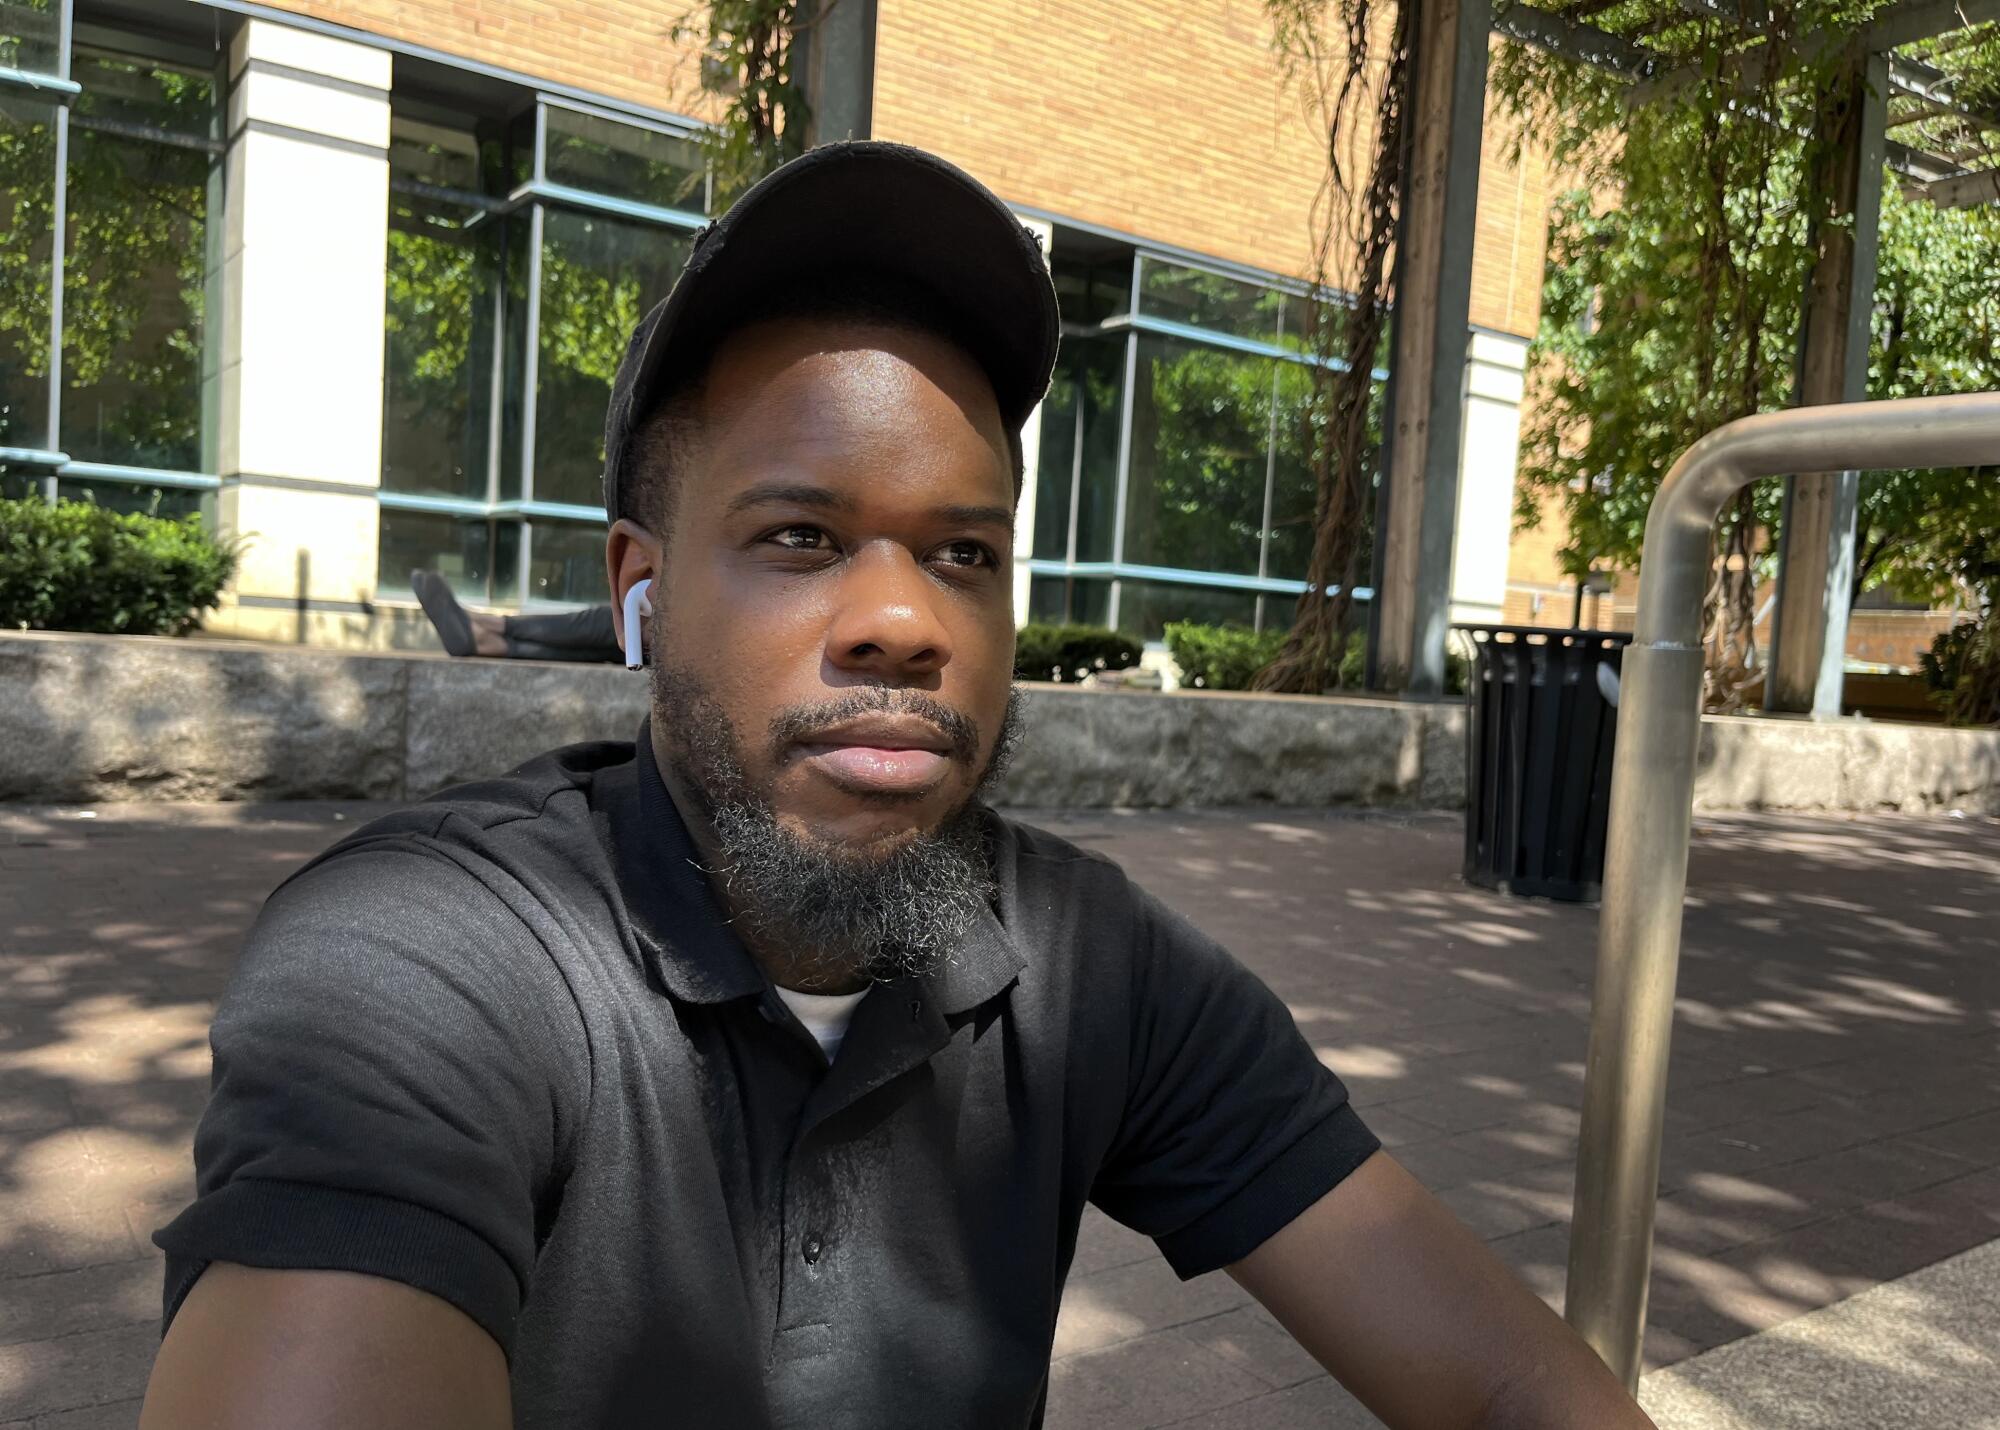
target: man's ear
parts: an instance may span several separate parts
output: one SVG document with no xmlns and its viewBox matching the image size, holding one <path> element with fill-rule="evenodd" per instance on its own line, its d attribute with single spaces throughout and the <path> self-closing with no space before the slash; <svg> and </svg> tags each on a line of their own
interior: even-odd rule
<svg viewBox="0 0 2000 1430">
<path fill-rule="evenodd" d="M 612 525 L 607 537 L 607 573 L 612 596 L 613 620 L 620 643 L 629 650 L 635 648 L 627 640 L 625 625 L 629 594 L 641 582 L 657 582 L 662 570 L 662 553 L 659 539 L 631 519 L 620 519 Z M 657 584 L 651 590 L 657 592 Z"/>
</svg>

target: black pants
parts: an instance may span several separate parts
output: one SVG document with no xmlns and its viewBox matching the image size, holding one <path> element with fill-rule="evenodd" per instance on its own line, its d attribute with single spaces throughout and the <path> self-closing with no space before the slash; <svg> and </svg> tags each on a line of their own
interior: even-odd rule
<svg viewBox="0 0 2000 1430">
<path fill-rule="evenodd" d="M 624 655 L 617 641 L 611 606 L 601 605 L 573 611 L 505 617 L 502 625 L 508 658 L 585 662 L 624 662 Z"/>
</svg>

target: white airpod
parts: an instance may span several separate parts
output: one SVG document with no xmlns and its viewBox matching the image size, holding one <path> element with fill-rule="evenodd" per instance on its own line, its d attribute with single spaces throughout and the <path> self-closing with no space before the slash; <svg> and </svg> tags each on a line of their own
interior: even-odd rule
<svg viewBox="0 0 2000 1430">
<path fill-rule="evenodd" d="M 642 579 L 632 585 L 625 596 L 623 606 L 623 627 L 625 660 L 628 669 L 639 669 L 645 665 L 643 642 L 642 616 L 649 616 L 654 612 L 647 595 L 651 583 L 649 579 Z"/>
</svg>

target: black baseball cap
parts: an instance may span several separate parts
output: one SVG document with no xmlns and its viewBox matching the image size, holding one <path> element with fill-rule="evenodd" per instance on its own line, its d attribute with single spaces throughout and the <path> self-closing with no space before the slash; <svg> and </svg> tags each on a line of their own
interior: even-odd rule
<svg viewBox="0 0 2000 1430">
<path fill-rule="evenodd" d="M 1053 285 L 1039 241 L 990 191 L 955 165 L 914 147 L 875 141 L 846 141 L 815 148 L 760 180 L 722 217 L 699 232 L 686 265 L 666 298 L 639 321 L 614 380 L 606 427 L 604 500 L 611 522 L 623 513 L 629 439 L 667 385 L 701 369 L 724 338 L 776 287 L 809 286 L 817 278 L 853 273 L 881 275 L 937 304 L 941 325 L 980 363 L 992 385 L 1003 422 L 1017 431 L 1047 391 L 1056 355 L 1060 322 Z"/>
</svg>

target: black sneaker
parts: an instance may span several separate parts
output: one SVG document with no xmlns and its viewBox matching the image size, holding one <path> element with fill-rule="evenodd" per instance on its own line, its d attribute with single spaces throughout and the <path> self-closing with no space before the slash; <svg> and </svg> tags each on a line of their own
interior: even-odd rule
<svg viewBox="0 0 2000 1430">
<path fill-rule="evenodd" d="M 410 573 L 410 585 L 438 634 L 447 654 L 456 657 L 466 657 L 475 654 L 474 635 L 469 617 L 444 580 L 433 571 L 415 570 Z"/>
</svg>

